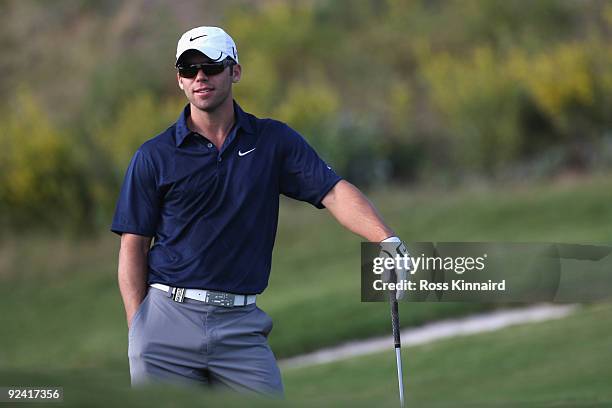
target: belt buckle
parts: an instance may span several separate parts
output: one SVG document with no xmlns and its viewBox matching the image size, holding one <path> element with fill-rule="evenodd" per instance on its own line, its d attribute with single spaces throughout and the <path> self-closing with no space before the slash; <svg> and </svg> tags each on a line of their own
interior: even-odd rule
<svg viewBox="0 0 612 408">
<path fill-rule="evenodd" d="M 235 295 L 221 292 L 215 292 L 207 291 L 206 294 L 205 302 L 210 304 L 228 307 L 234 305 Z"/>
<path fill-rule="evenodd" d="M 174 288 L 172 296 L 172 300 L 179 303 L 183 303 L 184 302 L 185 292 L 186 289 L 184 288 Z"/>
</svg>

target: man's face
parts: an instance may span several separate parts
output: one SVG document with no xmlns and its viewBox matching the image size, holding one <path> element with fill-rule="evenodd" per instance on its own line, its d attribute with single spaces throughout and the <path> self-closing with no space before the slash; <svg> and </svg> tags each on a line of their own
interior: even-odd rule
<svg viewBox="0 0 612 408">
<path fill-rule="evenodd" d="M 233 75 L 231 75 L 232 68 L 226 66 L 221 73 L 213 75 L 206 75 L 202 69 L 198 70 L 197 75 L 192 78 L 186 78 L 177 73 L 177 79 L 179 86 L 184 92 L 191 105 L 198 109 L 207 112 L 213 112 L 227 100 L 232 100 L 232 83 L 236 82 L 240 79 L 241 69 L 240 65 L 233 65 Z M 198 52 L 192 52 L 181 57 L 181 65 L 187 66 L 197 64 L 202 64 L 213 63 L 206 56 Z"/>
</svg>

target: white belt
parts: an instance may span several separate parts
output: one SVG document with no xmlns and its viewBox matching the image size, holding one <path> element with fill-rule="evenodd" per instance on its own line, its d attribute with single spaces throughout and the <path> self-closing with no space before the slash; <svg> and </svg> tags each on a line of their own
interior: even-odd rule
<svg viewBox="0 0 612 408">
<path fill-rule="evenodd" d="M 184 302 L 184 298 L 187 298 L 200 301 L 209 304 L 228 307 L 249 305 L 255 303 L 256 299 L 256 295 L 241 295 L 223 292 L 195 289 L 170 287 L 166 285 L 158 283 L 150 284 L 151 287 L 158 289 L 167 293 L 171 296 L 173 300 L 180 303 Z"/>
</svg>

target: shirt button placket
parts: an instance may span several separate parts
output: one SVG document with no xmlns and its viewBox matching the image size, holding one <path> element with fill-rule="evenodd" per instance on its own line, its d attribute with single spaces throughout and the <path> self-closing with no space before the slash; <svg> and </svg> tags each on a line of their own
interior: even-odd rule
<svg viewBox="0 0 612 408">
<path fill-rule="evenodd" d="M 224 179 L 226 175 L 227 171 L 227 166 L 225 166 L 223 162 L 223 158 L 220 152 L 219 151 L 217 158 L 217 168 L 218 174 L 221 179 Z"/>
</svg>

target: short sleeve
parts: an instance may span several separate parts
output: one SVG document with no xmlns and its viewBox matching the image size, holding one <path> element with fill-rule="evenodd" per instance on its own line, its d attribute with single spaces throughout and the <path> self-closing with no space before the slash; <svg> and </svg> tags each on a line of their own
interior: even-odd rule
<svg viewBox="0 0 612 408">
<path fill-rule="evenodd" d="M 287 130 L 281 134 L 281 161 L 280 192 L 289 197 L 299 200 L 308 202 L 318 208 L 325 208 L 321 201 L 327 194 L 341 179 L 318 155 L 302 136 L 288 126 L 284 125 Z"/>
<path fill-rule="evenodd" d="M 117 234 L 130 233 L 146 236 L 154 236 L 157 225 L 160 209 L 160 200 L 158 194 L 156 171 L 150 158 L 140 148 L 133 157 L 127 170 L 120 193 L 112 223 L 111 230 Z"/>
</svg>

